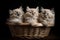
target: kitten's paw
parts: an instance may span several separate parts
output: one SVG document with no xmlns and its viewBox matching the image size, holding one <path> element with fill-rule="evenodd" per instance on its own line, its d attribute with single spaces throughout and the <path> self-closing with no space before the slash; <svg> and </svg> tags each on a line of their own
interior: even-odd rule
<svg viewBox="0 0 60 40">
<path fill-rule="evenodd" d="M 41 23 L 37 23 L 37 26 L 43 26 L 43 24 Z"/>
<path fill-rule="evenodd" d="M 34 23 L 36 24 L 32 24 L 32 26 L 36 27 L 43 26 L 43 24 L 41 23 Z"/>
</svg>

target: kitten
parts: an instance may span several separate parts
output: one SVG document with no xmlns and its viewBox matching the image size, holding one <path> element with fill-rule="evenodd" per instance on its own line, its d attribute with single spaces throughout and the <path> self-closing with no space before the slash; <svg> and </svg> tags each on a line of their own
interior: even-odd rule
<svg viewBox="0 0 60 40">
<path fill-rule="evenodd" d="M 31 24 L 33 26 L 42 26 L 42 24 L 40 23 L 38 23 L 37 18 L 38 20 L 39 11 L 38 7 L 36 8 L 31 8 L 27 7 L 26 11 L 27 11 L 25 15 L 24 14 L 25 20 L 25 22 L 27 22 Z"/>
<path fill-rule="evenodd" d="M 23 17 L 22 17 L 24 13 L 22 9 L 22 7 L 19 8 L 11 10 L 9 10 L 10 17 L 8 21 L 12 23 L 22 23 L 22 21 Z"/>
<path fill-rule="evenodd" d="M 48 27 L 50 26 L 54 26 L 55 15 L 54 10 L 46 9 L 45 9 L 42 7 L 41 9 L 40 18 L 39 18 L 41 23 Z"/>
</svg>

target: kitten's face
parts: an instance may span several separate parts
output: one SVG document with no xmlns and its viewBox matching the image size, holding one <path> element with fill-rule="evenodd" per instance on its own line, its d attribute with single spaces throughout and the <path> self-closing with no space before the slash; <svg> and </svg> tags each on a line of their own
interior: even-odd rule
<svg viewBox="0 0 60 40">
<path fill-rule="evenodd" d="M 27 7 L 27 13 L 32 14 L 33 15 L 38 13 L 39 11 L 38 7 L 36 8 L 31 8 Z"/>
<path fill-rule="evenodd" d="M 21 7 L 13 10 L 8 11 L 10 12 L 10 16 L 13 17 L 18 17 L 22 15 L 24 13 Z"/>
<path fill-rule="evenodd" d="M 44 17 L 42 18 L 42 21 L 44 25 L 46 25 L 46 26 L 51 26 L 54 25 L 54 20 L 55 20 L 55 17 L 54 17 L 55 15 L 53 10 L 50 10 L 50 9 L 44 9 L 44 8 L 41 8 L 41 13 Z M 43 19 L 43 18 L 45 18 Z"/>
<path fill-rule="evenodd" d="M 41 10 L 43 15 L 47 18 L 47 17 L 52 18 L 54 15 L 54 11 L 50 10 L 51 9 L 46 9 L 42 8 Z"/>
</svg>

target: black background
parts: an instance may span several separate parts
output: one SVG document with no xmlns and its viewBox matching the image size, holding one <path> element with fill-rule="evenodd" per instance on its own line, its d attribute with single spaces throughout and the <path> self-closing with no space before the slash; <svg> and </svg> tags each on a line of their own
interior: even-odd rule
<svg viewBox="0 0 60 40">
<path fill-rule="evenodd" d="M 1 10 L 0 11 L 1 11 L 0 16 L 0 23 L 1 27 L 0 25 L 1 31 L 1 37 L 4 38 L 11 38 L 11 35 L 8 25 L 4 24 L 6 23 L 6 20 L 9 16 L 9 9 L 14 9 L 19 7 L 22 6 L 24 10 L 25 13 L 26 9 L 27 6 L 35 8 L 35 7 L 39 6 L 40 9 L 41 7 L 41 6 L 45 8 L 50 8 L 48 9 L 54 8 L 55 13 L 55 15 L 57 11 L 55 10 L 57 9 L 56 6 L 58 4 L 55 4 L 55 0 L 22 0 L 18 1 L 14 0 L 6 0 L 4 1 L 2 0 L 0 4 L 2 4 L 0 6 Z M 59 29 L 58 25 L 54 27 L 53 27 L 51 31 L 54 31 L 52 33 L 58 37 L 59 37 Z M 56 2 L 57 2 L 57 1 L 56 0 Z"/>
</svg>

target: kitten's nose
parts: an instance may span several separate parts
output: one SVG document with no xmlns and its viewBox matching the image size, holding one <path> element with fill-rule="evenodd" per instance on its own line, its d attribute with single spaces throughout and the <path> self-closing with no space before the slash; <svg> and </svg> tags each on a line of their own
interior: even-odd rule
<svg viewBox="0 0 60 40">
<path fill-rule="evenodd" d="M 32 12 L 33 14 L 33 11 Z"/>
</svg>

